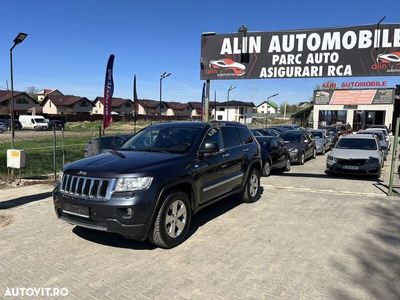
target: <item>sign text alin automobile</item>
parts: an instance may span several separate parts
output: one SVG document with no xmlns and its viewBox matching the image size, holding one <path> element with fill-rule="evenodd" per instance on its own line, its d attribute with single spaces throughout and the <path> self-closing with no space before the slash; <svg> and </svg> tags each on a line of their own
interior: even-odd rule
<svg viewBox="0 0 400 300">
<path fill-rule="evenodd" d="M 400 76 L 400 24 L 381 24 L 377 30 L 376 25 L 371 25 L 343 28 L 291 31 L 285 32 L 257 32 L 214 35 L 202 35 L 201 64 L 201 79 L 245 79 L 325 77 L 376 76 Z"/>
</svg>

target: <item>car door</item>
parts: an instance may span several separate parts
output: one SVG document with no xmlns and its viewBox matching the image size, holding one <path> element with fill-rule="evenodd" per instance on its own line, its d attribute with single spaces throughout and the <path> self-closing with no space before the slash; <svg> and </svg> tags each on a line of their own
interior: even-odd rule
<svg viewBox="0 0 400 300">
<path fill-rule="evenodd" d="M 277 145 L 278 149 L 279 156 L 278 161 L 279 159 L 279 164 L 277 164 L 277 168 L 281 168 L 285 167 L 286 162 L 286 158 L 288 154 L 287 152 L 287 148 L 285 142 L 280 138 L 276 138 Z"/>
<path fill-rule="evenodd" d="M 211 128 L 207 133 L 201 146 L 200 149 L 204 148 L 205 142 L 210 142 L 217 143 L 220 150 L 216 153 L 204 155 L 198 155 L 198 159 L 193 164 L 193 168 L 194 172 L 193 176 L 198 187 L 199 193 L 199 203 L 202 204 L 211 200 L 225 193 L 223 185 L 223 178 L 226 166 L 223 149 L 223 142 L 220 128 Z"/>
<path fill-rule="evenodd" d="M 281 162 L 280 155 L 281 157 L 280 153 L 277 140 L 276 138 L 272 138 L 271 140 L 270 147 L 270 155 L 272 163 L 272 166 L 270 166 L 274 169 L 279 168 L 279 166 Z"/>
<path fill-rule="evenodd" d="M 312 156 L 313 154 L 313 150 L 314 146 L 313 141 L 309 135 L 307 134 L 303 134 L 302 140 L 304 145 L 305 153 L 306 158 L 308 158 Z"/>
</svg>

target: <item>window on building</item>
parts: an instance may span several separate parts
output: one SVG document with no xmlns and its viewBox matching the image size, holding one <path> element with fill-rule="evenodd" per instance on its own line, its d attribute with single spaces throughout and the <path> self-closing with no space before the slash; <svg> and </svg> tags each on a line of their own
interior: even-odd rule
<svg viewBox="0 0 400 300">
<path fill-rule="evenodd" d="M 346 124 L 347 122 L 347 111 L 345 110 L 323 110 L 319 111 L 319 124 L 323 126 L 328 126 L 334 124 Z"/>
<path fill-rule="evenodd" d="M 51 108 L 51 101 L 49 101 L 49 108 Z"/>
<path fill-rule="evenodd" d="M 221 107 L 217 110 L 220 111 L 225 111 L 225 108 L 223 107 Z"/>
<path fill-rule="evenodd" d="M 242 107 L 239 108 L 239 113 L 242 114 L 244 113 L 244 108 Z"/>
<path fill-rule="evenodd" d="M 220 115 L 218 115 L 217 118 L 218 120 L 222 120 L 224 118 Z"/>
</svg>

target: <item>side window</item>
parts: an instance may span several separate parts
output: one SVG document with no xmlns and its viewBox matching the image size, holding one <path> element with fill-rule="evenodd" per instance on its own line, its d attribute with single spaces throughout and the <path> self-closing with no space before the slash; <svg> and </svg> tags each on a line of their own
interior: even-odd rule
<svg viewBox="0 0 400 300">
<path fill-rule="evenodd" d="M 278 145 L 277 139 L 275 138 L 273 138 L 271 142 L 271 148 L 275 148 L 274 147 L 276 148 Z"/>
<path fill-rule="evenodd" d="M 237 130 L 233 127 L 222 127 L 222 132 L 224 144 L 224 148 L 230 148 L 240 146 L 240 138 Z"/>
<path fill-rule="evenodd" d="M 207 133 L 203 143 L 202 148 L 203 148 L 205 143 L 208 142 L 217 143 L 220 149 L 222 148 L 220 134 L 220 129 L 218 128 L 211 128 Z"/>
<path fill-rule="evenodd" d="M 245 128 L 238 128 L 239 133 L 241 142 L 243 144 L 248 144 L 254 142 L 253 138 L 249 130 Z"/>
</svg>

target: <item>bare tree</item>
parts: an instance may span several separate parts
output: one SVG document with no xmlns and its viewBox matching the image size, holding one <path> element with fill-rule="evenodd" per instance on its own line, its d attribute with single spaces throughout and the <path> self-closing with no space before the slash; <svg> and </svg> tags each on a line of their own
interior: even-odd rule
<svg viewBox="0 0 400 300">
<path fill-rule="evenodd" d="M 36 99 L 37 97 L 38 92 L 39 94 L 39 89 L 37 87 L 33 86 L 28 86 L 25 90 L 26 93 L 32 97 Z"/>
</svg>

